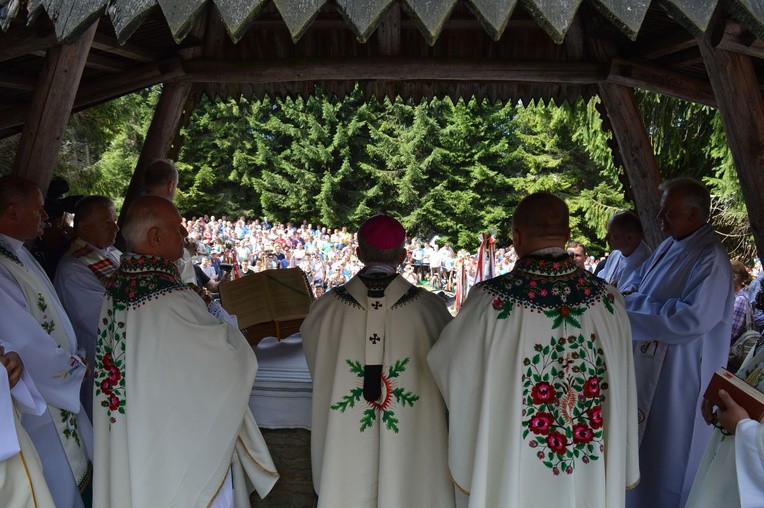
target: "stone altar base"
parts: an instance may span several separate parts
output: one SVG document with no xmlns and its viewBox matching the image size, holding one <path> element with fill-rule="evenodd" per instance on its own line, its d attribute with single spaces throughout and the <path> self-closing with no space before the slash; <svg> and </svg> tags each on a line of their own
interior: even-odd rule
<svg viewBox="0 0 764 508">
<path fill-rule="evenodd" d="M 310 442 L 310 431 L 303 429 L 260 429 L 263 435 L 280 476 L 279 480 L 265 499 L 261 499 L 257 493 L 253 493 L 250 499 L 252 507 L 263 508 L 308 508 L 316 506 L 311 477 Z"/>
</svg>

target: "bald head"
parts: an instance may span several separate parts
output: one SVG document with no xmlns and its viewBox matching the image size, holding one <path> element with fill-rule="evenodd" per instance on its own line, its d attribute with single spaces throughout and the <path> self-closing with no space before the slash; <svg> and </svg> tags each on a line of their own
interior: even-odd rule
<svg viewBox="0 0 764 508">
<path fill-rule="evenodd" d="M 563 200 L 548 192 L 537 192 L 526 197 L 517 205 L 513 218 L 513 241 L 516 251 L 520 256 L 529 254 L 536 250 L 551 247 L 563 247 L 567 241 L 570 235 L 568 207 Z"/>
<path fill-rule="evenodd" d="M 181 223 L 182 219 L 174 205 L 166 199 L 156 196 L 142 196 L 133 201 L 128 210 L 122 230 L 124 238 L 130 251 L 139 254 L 159 256 L 174 262 L 182 256 L 185 237 L 187 233 Z"/>
</svg>

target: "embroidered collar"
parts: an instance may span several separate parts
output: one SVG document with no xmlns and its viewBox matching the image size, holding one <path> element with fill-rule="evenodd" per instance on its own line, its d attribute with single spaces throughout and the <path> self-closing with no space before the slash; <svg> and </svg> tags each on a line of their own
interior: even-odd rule
<svg viewBox="0 0 764 508">
<path fill-rule="evenodd" d="M 551 309 L 567 309 L 573 306 L 589 307 L 603 300 L 608 308 L 612 307 L 613 296 L 610 287 L 602 280 L 583 270 L 578 269 L 568 254 L 556 257 L 530 255 L 519 259 L 513 270 L 507 274 L 482 282 L 478 286 L 495 297 L 492 303 L 493 307 L 500 312 L 500 316 L 505 318 L 517 304 L 539 312 Z"/>
<path fill-rule="evenodd" d="M 536 253 L 520 258 L 515 265 L 515 269 L 528 274 L 554 276 L 566 275 L 576 271 L 577 267 L 566 251 L 555 255 L 540 255 Z"/>
<path fill-rule="evenodd" d="M 124 302 L 131 306 L 136 307 L 162 295 L 177 290 L 188 289 L 186 285 L 182 282 L 177 268 L 175 264 L 161 257 L 127 254 L 122 257 L 122 263 L 119 270 L 111 279 L 106 282 L 106 289 L 108 294 L 118 301 Z"/>
</svg>

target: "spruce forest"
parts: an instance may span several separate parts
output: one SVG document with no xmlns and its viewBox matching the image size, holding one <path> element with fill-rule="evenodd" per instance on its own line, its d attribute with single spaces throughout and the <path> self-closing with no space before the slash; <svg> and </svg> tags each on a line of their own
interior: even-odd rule
<svg viewBox="0 0 764 508">
<path fill-rule="evenodd" d="M 594 256 L 608 250 L 603 239 L 608 218 L 617 211 L 633 207 L 609 147 L 610 132 L 603 132 L 597 99 L 570 104 L 518 103 L 436 98 L 419 102 L 388 98 L 381 100 L 365 97 L 357 90 L 344 98 L 328 97 L 318 88 L 309 98 L 202 100 L 182 133 L 184 141 L 176 163 L 181 174 L 177 204 L 186 217 L 210 214 L 309 223 L 355 229 L 366 217 L 382 211 L 399 217 L 409 232 L 427 240 L 435 235 L 459 248 L 475 249 L 479 232 L 494 231 L 499 245 L 508 245 L 511 235 L 511 217 L 515 204 L 530 191 L 549 190 L 563 197 L 571 207 L 573 238 L 586 244 Z M 663 177 L 690 176 L 703 180 L 712 191 L 714 210 L 712 220 L 732 256 L 752 262 L 755 251 L 743 199 L 719 115 L 712 108 L 637 91 L 639 104 Z M 136 163 L 161 89 L 156 86 L 71 116 L 55 173 L 70 181 L 70 194 L 105 194 L 120 205 Z M 0 162 L 6 171 L 11 167 L 19 137 L 0 140 Z"/>
</svg>

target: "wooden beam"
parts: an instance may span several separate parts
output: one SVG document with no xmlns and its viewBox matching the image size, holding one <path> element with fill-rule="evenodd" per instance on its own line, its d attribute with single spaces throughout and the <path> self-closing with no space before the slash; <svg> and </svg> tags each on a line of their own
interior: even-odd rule
<svg viewBox="0 0 764 508">
<path fill-rule="evenodd" d="M 712 45 L 718 49 L 742 54 L 757 58 L 764 59 L 764 42 L 754 36 L 744 28 L 741 24 L 734 22 L 727 22 L 717 41 L 713 41 L 713 34 L 711 41 Z"/>
<path fill-rule="evenodd" d="M 520 62 L 512 61 L 415 58 L 375 57 L 361 58 L 331 58 L 272 60 L 224 60 L 202 59 L 184 62 L 183 67 L 187 74 L 178 80 L 186 82 L 213 83 L 279 83 L 284 82 L 362 80 L 417 81 L 524 82 L 549 83 L 596 84 L 604 81 L 607 76 L 607 65 L 589 62 Z"/>
<path fill-rule="evenodd" d="M 54 170 L 63 134 L 70 115 L 91 42 L 98 25 L 98 20 L 72 45 L 58 45 L 49 50 L 21 137 L 13 172 L 31 179 L 39 185 L 44 195 L 46 191 Z"/>
<path fill-rule="evenodd" d="M 171 151 L 174 141 L 183 142 L 178 135 L 182 121 L 190 118 L 190 114 L 185 110 L 196 106 L 194 100 L 190 101 L 193 84 L 187 83 L 170 82 L 164 84 L 161 95 L 156 107 L 153 118 L 146 135 L 142 149 L 125 196 L 119 219 L 121 226 L 130 203 L 143 191 L 145 168 L 150 162 L 159 158 L 166 158 Z M 204 35 L 209 22 L 208 9 L 204 15 L 199 17 L 190 31 L 189 38 L 196 40 L 204 40 Z M 184 58 L 198 58 L 202 53 L 204 49 L 200 44 L 179 51 L 179 57 Z M 121 247 L 122 239 L 120 234 L 118 241 Z M 177 146 L 174 154 L 179 150 Z"/>
<path fill-rule="evenodd" d="M 642 88 L 654 92 L 714 107 L 716 104 L 713 90 L 710 84 L 704 81 L 688 77 L 682 74 L 641 62 L 630 61 L 614 58 L 611 63 L 610 72 L 607 78 L 607 82 L 624 86 Z"/>
<path fill-rule="evenodd" d="M 184 74 L 180 62 L 176 57 L 166 60 L 149 64 L 136 69 L 108 76 L 99 80 L 82 84 L 79 89 L 73 107 L 73 111 L 79 111 L 145 88 L 174 79 Z M 30 104 L 23 104 L 3 111 L 0 115 L 0 131 L 6 131 L 23 125 L 28 114 Z"/>
<path fill-rule="evenodd" d="M 129 59 L 145 63 L 148 63 L 159 59 L 159 55 L 154 51 L 129 43 L 122 45 L 119 44 L 116 38 L 109 37 L 103 34 L 97 33 L 94 38 L 92 48 Z"/>
<path fill-rule="evenodd" d="M 10 60 L 30 53 L 34 51 L 44 51 L 57 44 L 56 34 L 52 31 L 43 35 L 33 32 L 27 32 L 17 36 L 5 34 L 5 35 L 0 34 L 0 62 Z"/>
<path fill-rule="evenodd" d="M 614 136 L 617 142 L 627 177 L 633 192 L 636 209 L 644 230 L 646 243 L 652 247 L 656 246 L 664 239 L 656 216 L 660 206 L 661 193 L 658 188 L 661 180 L 660 174 L 652 147 L 631 89 L 621 85 L 607 83 L 599 85 L 599 95 L 606 109 Z"/>
<path fill-rule="evenodd" d="M 764 198 L 762 192 L 764 183 L 764 103 L 750 56 L 713 47 L 707 35 L 699 44 L 710 80 L 717 98 L 718 106 L 727 136 L 728 143 L 740 181 L 742 193 L 745 200 L 752 231 L 760 258 L 764 256 Z"/>
<path fill-rule="evenodd" d="M 146 166 L 154 159 L 165 158 L 176 135 L 177 127 L 192 86 L 190 83 L 169 83 L 164 86 L 153 117 L 147 133 L 137 165 L 130 182 L 120 214 L 119 222 L 121 225 L 130 203 L 144 190 L 144 175 Z"/>
<path fill-rule="evenodd" d="M 689 33 L 682 31 L 678 31 L 673 34 L 656 42 L 646 46 L 638 47 L 629 53 L 631 58 L 638 60 L 652 60 L 664 57 L 697 46 L 697 40 Z"/>
<path fill-rule="evenodd" d="M 35 89 L 37 82 L 36 78 L 7 73 L 0 71 L 0 88 L 7 88 L 30 91 Z"/>
<path fill-rule="evenodd" d="M 86 65 L 87 68 L 110 72 L 121 72 L 129 70 L 135 67 L 131 63 L 118 60 L 94 53 L 91 51 L 87 58 Z"/>
</svg>

